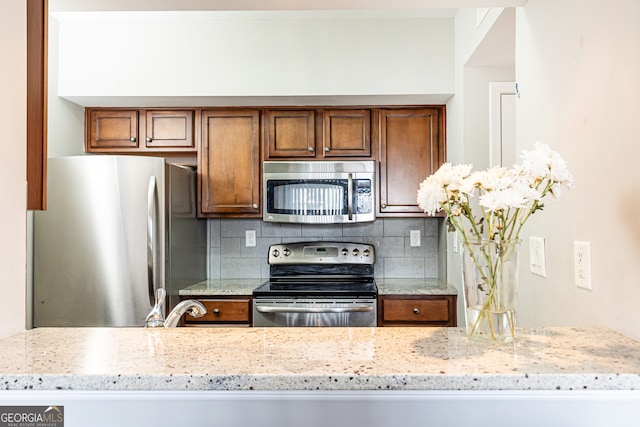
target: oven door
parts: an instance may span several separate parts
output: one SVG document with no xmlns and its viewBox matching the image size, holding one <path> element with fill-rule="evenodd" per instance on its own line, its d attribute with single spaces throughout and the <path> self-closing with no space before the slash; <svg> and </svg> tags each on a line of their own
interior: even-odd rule
<svg viewBox="0 0 640 427">
<path fill-rule="evenodd" d="M 253 326 L 258 327 L 371 327 L 377 325 L 376 299 L 308 299 L 286 298 L 253 298 Z"/>
</svg>

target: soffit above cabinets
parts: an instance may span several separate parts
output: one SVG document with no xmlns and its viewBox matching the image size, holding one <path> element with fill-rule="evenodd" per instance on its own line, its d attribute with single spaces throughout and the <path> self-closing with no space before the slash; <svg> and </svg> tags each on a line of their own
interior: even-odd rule
<svg viewBox="0 0 640 427">
<path fill-rule="evenodd" d="M 447 103 L 454 94 L 405 94 L 403 95 L 347 95 L 325 96 L 202 96 L 198 97 L 188 96 L 111 96 L 62 96 L 62 98 L 84 107 L 164 107 L 219 107 L 224 106 L 228 107 L 243 106 L 261 107 L 268 106 L 320 106 L 325 105 L 338 106 L 361 105 L 442 105 Z"/>
</svg>

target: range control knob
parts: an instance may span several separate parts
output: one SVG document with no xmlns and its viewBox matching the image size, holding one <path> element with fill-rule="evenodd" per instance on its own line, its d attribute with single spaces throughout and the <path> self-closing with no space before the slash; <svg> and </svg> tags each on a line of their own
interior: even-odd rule
<svg viewBox="0 0 640 427">
<path fill-rule="evenodd" d="M 363 252 L 363 254 L 365 257 L 369 257 L 370 253 L 369 249 L 365 249 Z"/>
<path fill-rule="evenodd" d="M 290 251 L 288 248 L 286 248 L 283 250 L 283 254 L 286 256 L 289 256 L 291 252 Z"/>
<path fill-rule="evenodd" d="M 343 248 L 341 251 L 342 255 L 346 256 L 347 254 L 348 256 L 348 250 L 347 248 Z"/>
<path fill-rule="evenodd" d="M 360 253 L 358 248 L 354 248 L 352 252 L 353 256 L 358 256 L 359 254 Z"/>
<path fill-rule="evenodd" d="M 276 258 L 280 255 L 279 251 L 276 249 L 275 248 L 272 252 L 272 256 Z"/>
</svg>

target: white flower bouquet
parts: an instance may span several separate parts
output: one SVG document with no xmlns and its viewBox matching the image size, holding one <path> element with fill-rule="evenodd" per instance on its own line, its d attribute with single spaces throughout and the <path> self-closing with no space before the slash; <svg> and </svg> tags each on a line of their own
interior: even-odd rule
<svg viewBox="0 0 640 427">
<path fill-rule="evenodd" d="M 532 214 L 543 209 L 543 200 L 547 195 L 558 198 L 562 187 L 573 187 L 573 178 L 561 156 L 544 143 L 536 142 L 533 150 L 522 150 L 523 163 L 510 168 L 493 167 L 483 171 L 472 172 L 472 165 L 453 165 L 446 163 L 421 183 L 417 195 L 418 205 L 428 214 L 445 211 L 449 231 L 458 231 L 464 248 L 475 268 L 474 276 L 465 275 L 465 297 L 467 308 L 467 330 L 470 336 L 480 333 L 490 336 L 493 340 L 504 331 L 513 338 L 515 325 L 515 289 L 501 289 L 504 281 L 515 281 L 517 267 L 507 266 L 519 242 L 519 235 L 523 226 Z"/>
</svg>

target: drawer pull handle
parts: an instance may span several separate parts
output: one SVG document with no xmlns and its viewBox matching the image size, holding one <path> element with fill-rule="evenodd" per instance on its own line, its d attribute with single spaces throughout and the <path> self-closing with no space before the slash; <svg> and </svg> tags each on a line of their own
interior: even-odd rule
<svg viewBox="0 0 640 427">
<path fill-rule="evenodd" d="M 417 315 L 418 314 L 420 313 L 420 310 L 416 307 L 413 308 L 413 313 Z"/>
<path fill-rule="evenodd" d="M 220 314 L 220 310 L 218 308 L 214 308 L 213 313 L 214 315 L 218 315 Z"/>
</svg>

